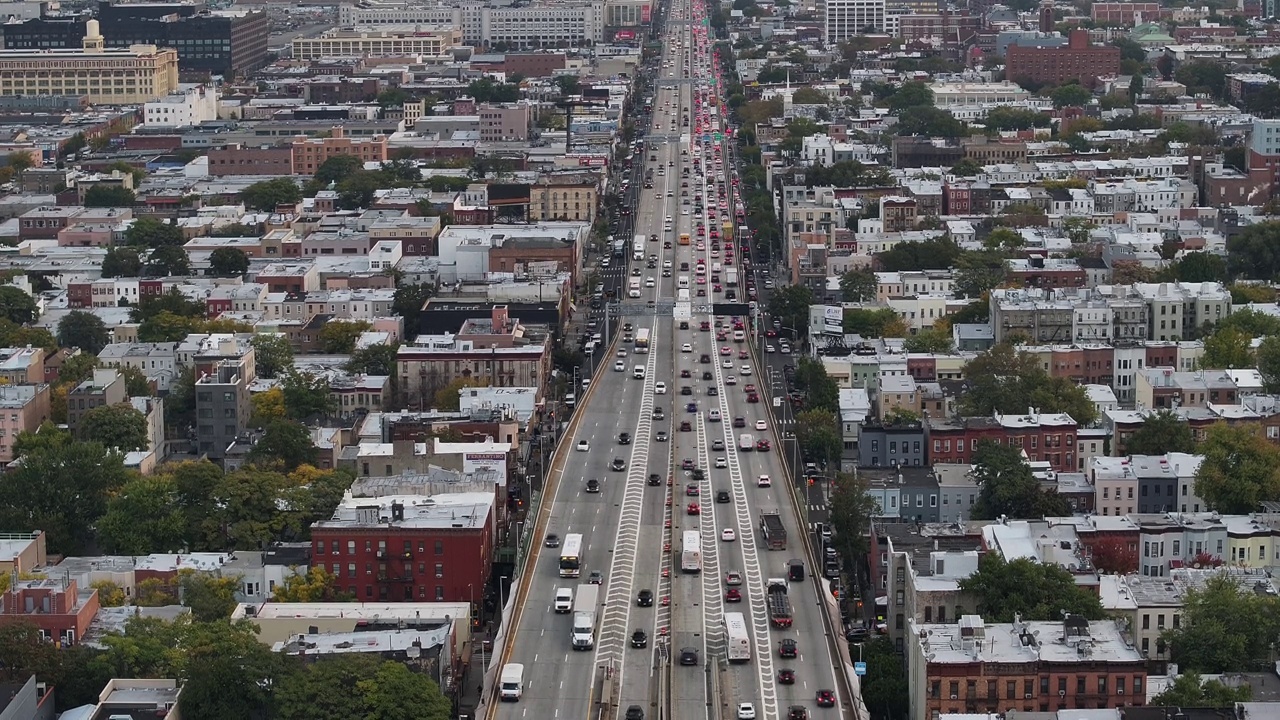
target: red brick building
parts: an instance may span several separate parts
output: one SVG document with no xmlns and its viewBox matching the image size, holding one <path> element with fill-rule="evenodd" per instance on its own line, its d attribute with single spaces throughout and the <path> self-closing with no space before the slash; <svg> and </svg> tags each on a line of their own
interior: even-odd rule
<svg viewBox="0 0 1280 720">
<path fill-rule="evenodd" d="M 926 431 L 926 445 L 929 450 L 928 463 L 971 463 L 973 454 L 984 440 L 1017 447 L 1025 451 L 1031 461 L 1047 461 L 1057 472 L 1077 472 L 1075 457 L 1077 422 L 1067 415 L 1033 412 L 1022 415 L 1004 415 L 964 418 L 954 421 L 941 418 L 927 418 Z"/>
<path fill-rule="evenodd" d="M 78 643 L 96 616 L 100 606 L 97 591 L 92 589 L 81 591 L 74 580 L 51 579 L 18 580 L 12 588 L 0 595 L 0 623 L 29 623 L 35 625 L 46 639 L 69 647 Z"/>
<path fill-rule="evenodd" d="M 1008 45 L 1006 76 L 1014 82 L 1032 81 L 1038 83 L 1061 84 L 1069 80 L 1074 80 L 1087 87 L 1091 87 L 1097 83 L 1098 77 L 1118 74 L 1120 67 L 1120 49 L 1113 46 L 1094 46 L 1090 44 L 1088 30 L 1076 29 L 1071 32 L 1068 45 L 1064 47 L 1025 47 L 1014 44 Z"/>
<path fill-rule="evenodd" d="M 243 175 L 256 176 L 287 176 L 293 173 L 293 148 L 288 146 L 278 147 L 245 147 L 238 145 L 230 145 L 222 147 L 210 149 L 208 153 L 208 173 L 213 176 Z"/>
<path fill-rule="evenodd" d="M 1096 23 L 1108 23 L 1116 25 L 1131 27 L 1139 23 L 1138 17 L 1142 23 L 1157 22 L 1161 17 L 1161 7 L 1159 3 L 1151 2 L 1103 2 L 1093 3 L 1090 7 L 1092 20 Z"/>
<path fill-rule="evenodd" d="M 495 545 L 494 497 L 476 493 L 462 493 L 430 497 L 351 498 L 338 507 L 333 518 L 312 525 L 312 566 L 321 566 L 336 576 L 336 585 L 360 601 L 434 601 L 471 602 L 489 580 Z"/>
</svg>

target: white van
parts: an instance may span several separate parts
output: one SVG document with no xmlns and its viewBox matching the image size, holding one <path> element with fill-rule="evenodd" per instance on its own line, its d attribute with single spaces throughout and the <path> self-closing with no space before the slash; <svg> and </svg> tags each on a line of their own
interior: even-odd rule
<svg viewBox="0 0 1280 720">
<path fill-rule="evenodd" d="M 572 588 L 557 588 L 555 593 L 554 610 L 557 614 L 562 614 L 570 612 L 572 608 L 573 594 Z"/>
<path fill-rule="evenodd" d="M 678 289 L 688 289 L 690 284 L 688 275 L 681 275 L 678 280 Z"/>
<path fill-rule="evenodd" d="M 748 433 L 742 433 L 739 438 L 739 452 L 749 452 L 754 450 L 755 446 L 755 440 L 752 434 Z"/>
<path fill-rule="evenodd" d="M 638 379 L 643 379 L 645 376 L 645 369 L 643 365 L 635 365 L 633 369 L 633 378 Z"/>
<path fill-rule="evenodd" d="M 644 261 L 644 253 L 643 248 L 637 248 L 633 250 L 633 261 L 638 262 Z"/>
<path fill-rule="evenodd" d="M 518 701 L 521 697 L 522 693 L 524 666 L 518 663 L 509 663 L 503 666 L 500 676 L 500 696 L 503 701 Z"/>
</svg>

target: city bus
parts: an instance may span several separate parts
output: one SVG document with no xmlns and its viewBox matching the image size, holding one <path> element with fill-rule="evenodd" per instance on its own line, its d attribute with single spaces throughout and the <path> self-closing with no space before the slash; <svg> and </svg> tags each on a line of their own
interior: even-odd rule
<svg viewBox="0 0 1280 720">
<path fill-rule="evenodd" d="M 724 616 L 725 629 L 728 647 L 728 660 L 732 663 L 745 663 L 750 661 L 752 656 L 750 638 L 743 613 L 735 612 L 726 612 Z"/>
<path fill-rule="evenodd" d="M 647 353 L 649 349 L 651 332 L 649 328 L 639 328 L 635 335 L 634 346 L 637 353 Z"/>
<path fill-rule="evenodd" d="M 681 233 L 679 236 L 679 244 L 684 246 L 690 245 L 690 241 L 691 241 L 689 233 Z"/>
<path fill-rule="evenodd" d="M 583 538 L 582 534 L 567 534 L 564 539 L 562 547 L 559 568 L 560 576 L 566 578 L 575 578 L 580 576 Z"/>
<path fill-rule="evenodd" d="M 702 567 L 701 534 L 697 531 L 684 531 L 682 540 L 681 561 L 681 572 L 686 573 L 701 573 Z"/>
</svg>

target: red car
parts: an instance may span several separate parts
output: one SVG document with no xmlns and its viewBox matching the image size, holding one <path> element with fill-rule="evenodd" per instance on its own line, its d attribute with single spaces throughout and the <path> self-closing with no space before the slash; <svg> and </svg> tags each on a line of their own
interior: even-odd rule
<svg viewBox="0 0 1280 720">
<path fill-rule="evenodd" d="M 763 439 L 757 441 L 756 446 L 757 451 L 764 452 L 769 452 L 771 448 L 770 441 Z"/>
<path fill-rule="evenodd" d="M 818 690 L 816 694 L 816 704 L 820 707 L 834 707 L 835 703 L 835 698 L 834 693 L 830 690 Z"/>
<path fill-rule="evenodd" d="M 733 588 L 728 588 L 725 593 L 725 602 L 741 602 L 742 600 L 741 591 L 735 587 Z"/>
<path fill-rule="evenodd" d="M 732 356 L 732 349 L 727 346 L 723 346 L 720 350 L 720 356 Z"/>
<path fill-rule="evenodd" d="M 699 503 L 689 503 L 687 507 L 687 515 L 694 516 L 700 515 L 701 510 Z"/>
<path fill-rule="evenodd" d="M 759 403 L 759 395 L 754 392 L 747 394 L 747 399 L 746 397 L 748 403 Z"/>
</svg>

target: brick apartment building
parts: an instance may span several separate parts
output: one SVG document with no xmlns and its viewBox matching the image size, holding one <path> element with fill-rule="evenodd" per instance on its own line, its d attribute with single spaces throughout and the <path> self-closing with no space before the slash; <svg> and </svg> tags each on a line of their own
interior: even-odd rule
<svg viewBox="0 0 1280 720">
<path fill-rule="evenodd" d="M 1068 415 L 1043 413 L 1032 410 L 1026 414 L 963 418 L 954 421 L 943 418 L 927 418 L 927 434 L 930 464 L 945 463 L 971 463 L 972 455 L 984 439 L 1024 449 L 1030 461 L 1047 461 L 1057 472 L 1076 472 L 1076 444 L 1077 422 Z"/>
<path fill-rule="evenodd" d="M 1044 84 L 1061 84 L 1073 79 L 1086 87 L 1091 87 L 1097 83 L 1098 77 L 1118 74 L 1120 66 L 1120 49 L 1113 46 L 1095 46 L 1090 44 L 1088 30 L 1076 29 L 1071 32 L 1068 44 L 1063 47 L 1030 47 L 1013 44 L 1009 45 L 1006 58 L 1006 76 L 1015 82 L 1029 81 Z"/>
<path fill-rule="evenodd" d="M 208 153 L 208 167 L 210 175 L 217 176 L 238 175 L 286 176 L 293 173 L 293 149 L 289 146 L 263 146 L 247 147 L 237 144 L 216 148 L 211 148 Z"/>
<path fill-rule="evenodd" d="M 1096 23 L 1107 23 L 1120 26 L 1131 27 L 1142 23 L 1158 21 L 1161 17 L 1162 10 L 1160 4 L 1155 2 L 1103 2 L 1090 4 L 1091 19 Z"/>
<path fill-rule="evenodd" d="M 297 137 L 292 140 L 292 175 L 313 175 L 324 162 L 335 156 L 348 155 L 356 157 L 363 162 L 387 162 L 387 136 L 379 135 L 368 138 L 347 138 L 343 128 L 335 127 L 330 132 L 330 136 L 322 138 Z"/>
<path fill-rule="evenodd" d="M 323 567 L 336 577 L 336 586 L 362 602 L 468 601 L 480 596 L 488 580 L 495 547 L 494 496 L 482 493 L 456 493 L 422 498 L 348 498 L 336 510 L 333 518 L 312 524 L 312 566 Z"/>
<path fill-rule="evenodd" d="M 952 624 L 909 622 L 907 662 L 911 692 L 909 718 L 923 720 L 944 713 L 1054 712 L 1065 709 L 1112 708 L 1145 704 L 1147 672 L 1146 659 L 1128 640 L 1116 620 L 1092 621 L 1072 615 L 1060 622 L 1023 622 L 986 624 L 979 615 L 964 615 Z"/>
<path fill-rule="evenodd" d="M 79 643 L 100 609 L 97 589 L 79 589 L 76 581 L 57 578 L 30 580 L 18 580 L 5 592 L 0 595 L 0 624 L 29 623 L 35 625 L 43 639 L 68 647 Z"/>
</svg>

